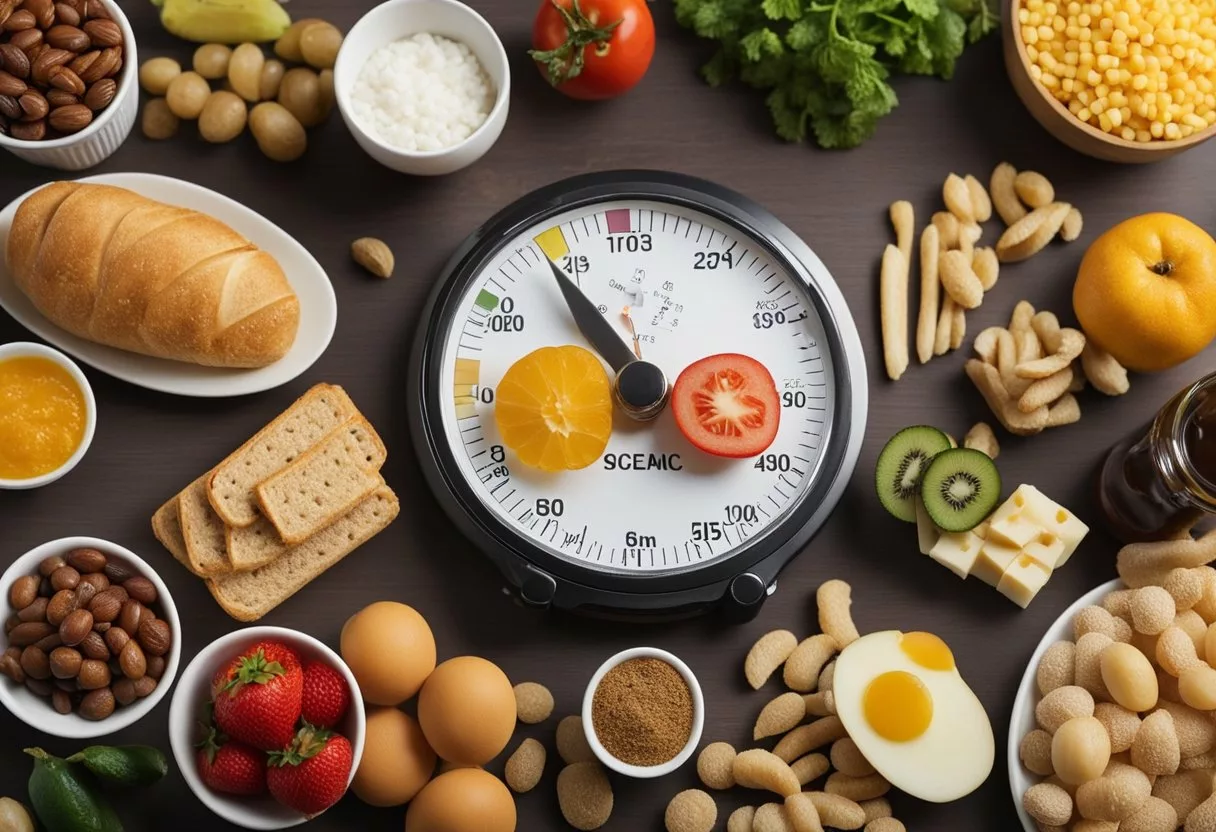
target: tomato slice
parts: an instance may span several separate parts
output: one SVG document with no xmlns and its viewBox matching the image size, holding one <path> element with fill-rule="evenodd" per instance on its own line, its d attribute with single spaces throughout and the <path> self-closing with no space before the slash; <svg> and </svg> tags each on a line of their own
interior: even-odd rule
<svg viewBox="0 0 1216 832">
<path fill-rule="evenodd" d="M 672 392 L 671 405 L 676 423 L 687 440 L 700 450 L 716 456 L 742 458 L 756 456 L 768 448 L 777 436 L 780 418 L 780 401 L 774 380 L 768 370 L 755 359 L 740 354 L 725 353 L 706 357 L 687 367 L 677 378 Z"/>
</svg>

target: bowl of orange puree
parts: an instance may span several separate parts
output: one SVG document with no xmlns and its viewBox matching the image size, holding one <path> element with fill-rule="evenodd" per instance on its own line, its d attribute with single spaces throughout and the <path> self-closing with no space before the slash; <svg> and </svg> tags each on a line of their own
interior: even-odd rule
<svg viewBox="0 0 1216 832">
<path fill-rule="evenodd" d="M 86 452 L 93 438 L 96 422 L 96 404 L 90 384 L 77 365 L 64 354 L 45 346 L 27 342 L 0 344 L 0 489 L 32 489 L 56 481 L 74 468 Z"/>
</svg>

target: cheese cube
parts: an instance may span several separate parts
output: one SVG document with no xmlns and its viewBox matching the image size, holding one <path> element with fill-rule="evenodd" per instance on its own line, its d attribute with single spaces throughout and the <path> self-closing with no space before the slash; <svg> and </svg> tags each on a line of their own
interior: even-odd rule
<svg viewBox="0 0 1216 832">
<path fill-rule="evenodd" d="M 1008 500 L 1022 510 L 1022 514 L 1059 538 L 1064 543 L 1064 552 L 1057 564 L 1056 568 L 1064 565 L 1088 533 L 1089 528 L 1073 514 L 1032 486 L 1022 484 Z"/>
<path fill-rule="evenodd" d="M 1009 546 L 1020 549 L 1040 535 L 1043 530 L 1041 525 L 1025 516 L 1024 511 L 1013 511 L 991 521 L 989 531 L 986 539 L 995 540 Z"/>
<path fill-rule="evenodd" d="M 1005 571 L 1014 560 L 1021 555 L 1020 549 L 1006 545 L 990 538 L 983 543 L 978 557 L 972 567 L 971 574 L 993 587 L 997 587 Z"/>
<path fill-rule="evenodd" d="M 997 587 L 998 591 L 1022 608 L 1025 609 L 1047 582 L 1050 572 L 1028 555 L 1020 555 L 1010 565 L 1002 576 Z"/>
<path fill-rule="evenodd" d="M 982 538 L 986 539 L 990 529 L 990 520 L 986 520 L 982 522 L 971 531 Z"/>
<path fill-rule="evenodd" d="M 983 540 L 970 531 L 961 533 L 943 533 L 929 553 L 934 560 L 964 580 L 970 573 L 983 545 Z"/>
<path fill-rule="evenodd" d="M 1023 553 L 1031 558 L 1050 571 L 1056 569 L 1065 553 L 1065 546 L 1062 540 L 1051 532 L 1043 531 L 1036 539 L 1023 546 Z"/>
<path fill-rule="evenodd" d="M 930 554 L 931 549 L 936 545 L 942 534 L 941 530 L 932 521 L 923 505 L 922 501 L 919 497 L 915 500 L 916 516 L 916 522 L 920 552 L 926 555 Z"/>
</svg>

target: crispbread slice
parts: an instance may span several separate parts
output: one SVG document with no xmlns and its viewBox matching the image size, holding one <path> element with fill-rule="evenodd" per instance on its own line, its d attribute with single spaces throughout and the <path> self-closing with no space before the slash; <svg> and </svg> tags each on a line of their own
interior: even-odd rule
<svg viewBox="0 0 1216 832">
<path fill-rule="evenodd" d="M 286 552 L 289 546 L 282 541 L 278 533 L 270 522 L 260 515 L 252 525 L 245 527 L 226 526 L 226 548 L 228 557 L 235 571 L 246 571 L 263 566 Z"/>
<path fill-rule="evenodd" d="M 227 557 L 224 523 L 215 512 L 207 498 L 205 485 L 207 474 L 190 484 L 177 497 L 180 525 L 191 570 L 202 576 L 208 576 L 224 574 L 232 571 L 232 566 Z"/>
<path fill-rule="evenodd" d="M 245 622 L 258 620 L 386 527 L 396 518 L 400 507 L 397 497 L 387 485 L 383 485 L 345 516 L 330 526 L 260 569 L 207 579 L 207 586 L 218 603 L 234 619 Z"/>
<path fill-rule="evenodd" d="M 178 506 L 178 498 L 175 496 L 159 508 L 152 518 L 152 527 L 155 536 L 177 561 L 193 573 L 195 568 L 190 563 L 182 531 Z"/>
<path fill-rule="evenodd" d="M 207 482 L 207 496 L 216 512 L 227 525 L 243 527 L 253 524 L 259 515 L 253 487 L 289 465 L 298 457 L 359 411 L 341 387 L 318 383 L 215 468 Z"/>
<path fill-rule="evenodd" d="M 257 485 L 255 491 L 261 511 L 274 527 L 283 542 L 293 545 L 300 543 L 344 516 L 384 482 L 378 472 L 386 457 L 383 443 L 372 426 L 361 416 L 356 416 L 282 470 Z"/>
</svg>

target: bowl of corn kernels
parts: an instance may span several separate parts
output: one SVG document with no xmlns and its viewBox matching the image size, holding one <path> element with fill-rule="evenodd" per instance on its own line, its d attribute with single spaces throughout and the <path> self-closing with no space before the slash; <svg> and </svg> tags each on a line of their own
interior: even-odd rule
<svg viewBox="0 0 1216 832">
<path fill-rule="evenodd" d="M 1142 163 L 1160 160 L 1197 145 L 1216 134 L 1216 0 L 1009 0 L 1004 17 L 1004 50 L 1007 69 L 1018 96 L 1040 124 L 1056 138 L 1081 153 L 1113 162 Z"/>
</svg>

